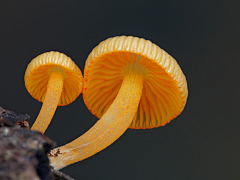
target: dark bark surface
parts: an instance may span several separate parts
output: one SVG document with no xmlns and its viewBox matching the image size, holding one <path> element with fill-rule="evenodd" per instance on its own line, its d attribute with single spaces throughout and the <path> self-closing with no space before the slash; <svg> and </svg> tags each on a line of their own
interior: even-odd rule
<svg viewBox="0 0 240 180">
<path fill-rule="evenodd" d="M 11 111 L 3 109 L 4 108 L 0 107 L 0 166 L 0 179 L 3 180 L 68 180 L 73 180 L 72 178 L 65 174 L 59 171 L 52 169 L 49 165 L 49 160 L 47 154 L 50 150 L 56 146 L 56 143 L 41 133 L 36 131 L 32 131 L 29 129 L 29 125 L 27 121 L 30 117 L 26 115 L 17 114 Z"/>
<path fill-rule="evenodd" d="M 7 124 L 6 120 L 8 120 L 12 127 L 15 124 L 20 125 L 20 127 L 24 127 L 29 128 L 29 123 L 26 121 L 30 119 L 30 116 L 26 114 L 26 115 L 19 114 L 15 113 L 12 111 L 4 109 L 0 106 L 0 118 L 1 120 L 5 119 L 5 125 Z"/>
</svg>

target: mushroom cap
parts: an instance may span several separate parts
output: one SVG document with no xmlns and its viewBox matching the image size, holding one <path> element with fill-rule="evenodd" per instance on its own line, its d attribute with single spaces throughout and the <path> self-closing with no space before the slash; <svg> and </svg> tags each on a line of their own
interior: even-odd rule
<svg viewBox="0 0 240 180">
<path fill-rule="evenodd" d="M 127 65 L 133 61 L 137 62 L 138 61 L 142 68 L 143 76 L 143 87 L 142 96 L 135 116 L 129 128 L 136 129 L 146 129 L 162 126 L 168 123 L 182 112 L 185 106 L 188 94 L 188 91 L 186 78 L 181 69 L 174 58 L 156 45 L 148 40 L 130 36 L 117 36 L 119 37 L 110 38 L 102 42 L 92 50 L 86 61 L 84 72 L 84 81 L 83 98 L 88 109 L 99 118 L 105 113 L 114 100 L 121 86 L 121 85 Z"/>
<path fill-rule="evenodd" d="M 52 71 L 58 71 L 62 73 L 64 78 L 63 90 L 62 91 L 58 106 L 63 106 L 69 104 L 75 100 L 79 95 L 82 91 L 83 82 L 83 77 L 81 71 L 75 63 L 71 59 L 71 58 L 62 53 L 58 52 L 50 51 L 52 52 L 47 52 L 40 55 L 35 58 L 29 63 L 27 68 L 25 72 L 25 76 L 24 78 L 27 91 L 36 99 L 41 102 L 44 100 L 47 88 L 48 80 Z"/>
</svg>

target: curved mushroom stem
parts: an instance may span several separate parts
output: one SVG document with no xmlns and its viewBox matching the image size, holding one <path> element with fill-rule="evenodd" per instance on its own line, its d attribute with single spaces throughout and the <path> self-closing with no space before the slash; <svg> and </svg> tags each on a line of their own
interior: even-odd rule
<svg viewBox="0 0 240 180">
<path fill-rule="evenodd" d="M 121 87 L 114 101 L 107 111 L 97 123 L 89 130 L 84 134 L 78 138 L 64 146 L 55 149 L 50 152 L 50 162 L 52 166 L 56 169 L 60 169 L 66 166 L 89 157 L 104 149 L 118 139 L 127 129 L 131 123 L 137 110 L 141 96 L 143 87 L 143 77 L 137 73 L 133 73 L 126 75 L 123 79 Z"/>
<path fill-rule="evenodd" d="M 39 131 L 43 133 L 45 132 L 48 126 L 49 125 L 54 114 L 58 105 L 61 94 L 62 93 L 64 78 L 63 74 L 61 72 L 55 71 L 57 72 L 52 72 L 50 75 L 47 87 L 47 90 L 43 104 L 38 116 L 35 122 L 31 128 L 31 130 Z"/>
</svg>

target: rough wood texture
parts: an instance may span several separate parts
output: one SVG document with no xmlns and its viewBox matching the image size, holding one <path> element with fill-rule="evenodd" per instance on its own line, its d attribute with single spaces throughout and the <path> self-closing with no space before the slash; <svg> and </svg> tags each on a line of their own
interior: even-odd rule
<svg viewBox="0 0 240 180">
<path fill-rule="evenodd" d="M 6 119 L 13 123 L 14 123 L 21 126 L 21 127 L 25 127 L 29 128 L 29 123 L 26 121 L 30 119 L 30 116 L 26 114 L 26 115 L 19 114 L 15 113 L 12 111 L 4 109 L 0 106 L 0 119 Z"/>
<path fill-rule="evenodd" d="M 30 117 L 26 115 L 17 114 L 11 111 L 3 109 L 4 108 L 0 107 L 0 166 L 0 179 L 3 180 L 67 180 L 74 180 L 66 174 L 53 169 L 49 165 L 49 160 L 47 154 L 50 150 L 56 146 L 56 143 L 41 133 L 36 131 L 31 131 L 27 121 Z"/>
</svg>

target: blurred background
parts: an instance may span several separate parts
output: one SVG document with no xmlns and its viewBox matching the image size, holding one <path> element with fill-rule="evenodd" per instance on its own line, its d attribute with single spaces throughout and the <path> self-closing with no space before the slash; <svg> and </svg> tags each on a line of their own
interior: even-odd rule
<svg viewBox="0 0 240 180">
<path fill-rule="evenodd" d="M 119 35 L 130 35 L 144 38 L 151 41 L 159 46 L 175 58 L 181 67 L 188 81 L 189 93 L 188 102 L 182 114 L 165 126 L 149 130 L 127 130 L 125 134 L 107 149 L 85 160 L 66 167 L 61 170 L 77 180 L 113 179 L 118 180 L 128 179 L 137 180 L 153 180 L 157 179 L 172 180 L 211 180 L 240 179 L 240 109 L 239 105 L 240 97 L 239 73 L 240 65 L 239 59 L 240 55 L 240 1 L 228 0 L 180 0 L 148 0 L 129 0 L 113 1 L 107 0 L 69 1 L 65 0 L 15 1 L 1 1 L 0 12 L 0 76 L 1 80 L 0 97 L 0 107 L 31 116 L 30 126 L 32 125 L 38 114 L 42 104 L 29 95 L 24 84 L 24 75 L 27 65 L 33 58 L 42 53 L 53 50 L 62 52 L 71 57 L 83 72 L 86 58 L 94 47 L 107 38 Z M 68 143 L 88 130 L 98 119 L 86 108 L 81 95 L 72 104 L 62 107 L 58 107 L 51 124 L 46 132 L 47 136 L 56 141 L 59 146 Z"/>
</svg>

